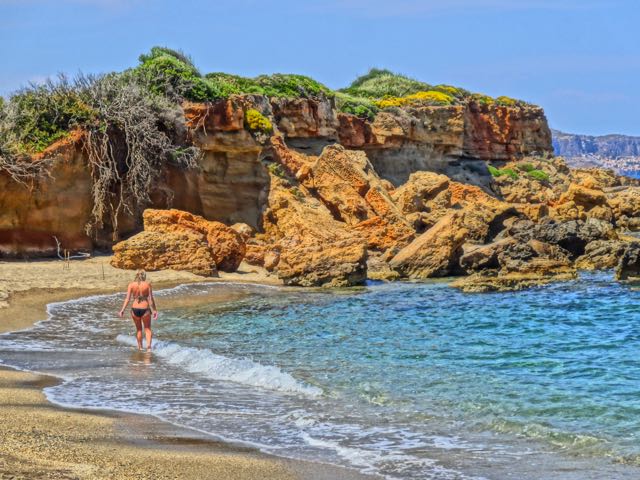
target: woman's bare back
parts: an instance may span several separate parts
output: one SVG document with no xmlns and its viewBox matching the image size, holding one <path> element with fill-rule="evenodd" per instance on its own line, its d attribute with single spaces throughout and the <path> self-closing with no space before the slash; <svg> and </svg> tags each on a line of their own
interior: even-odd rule
<svg viewBox="0 0 640 480">
<path fill-rule="evenodd" d="M 150 284 L 145 281 L 140 282 L 134 282 L 130 283 L 128 288 L 133 300 L 132 306 L 135 308 L 147 308 L 149 305 L 149 298 L 151 290 Z"/>
</svg>

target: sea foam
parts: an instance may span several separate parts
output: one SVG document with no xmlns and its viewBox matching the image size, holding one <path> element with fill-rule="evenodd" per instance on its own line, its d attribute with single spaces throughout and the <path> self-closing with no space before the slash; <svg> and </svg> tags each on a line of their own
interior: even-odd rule
<svg viewBox="0 0 640 480">
<path fill-rule="evenodd" d="M 207 349 L 183 346 L 174 342 L 154 341 L 154 354 L 171 364 L 182 368 L 191 373 L 202 375 L 215 380 L 228 381 L 281 392 L 301 394 L 314 397 L 320 396 L 323 392 L 320 388 L 298 381 L 291 375 L 274 366 L 265 366 L 247 359 L 235 359 L 216 354 Z M 117 341 L 130 346 L 138 346 L 134 337 L 123 335 L 117 335 Z"/>
</svg>

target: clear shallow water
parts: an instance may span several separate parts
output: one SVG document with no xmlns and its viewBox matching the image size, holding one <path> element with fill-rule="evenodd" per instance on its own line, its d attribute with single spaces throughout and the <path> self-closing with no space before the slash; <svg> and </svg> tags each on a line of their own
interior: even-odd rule
<svg viewBox="0 0 640 480">
<path fill-rule="evenodd" d="M 0 358 L 6 364 L 62 376 L 67 381 L 46 391 L 50 399 L 58 403 L 86 407 L 106 407 L 151 414 L 231 440 L 247 442 L 278 455 L 334 463 L 393 478 L 412 479 L 514 478 L 519 479 L 640 479 L 640 292 L 611 281 L 611 274 L 588 274 L 579 280 L 518 293 L 471 295 L 450 288 L 444 283 L 419 284 L 397 283 L 333 292 L 289 291 L 265 287 L 218 285 L 180 287 L 184 293 L 203 294 L 214 289 L 243 290 L 249 295 L 238 301 L 164 312 L 156 327 L 157 348 L 151 357 L 134 351 L 131 323 L 115 317 L 121 298 L 99 297 L 49 306 L 51 318 L 28 331 L 0 336 Z"/>
</svg>

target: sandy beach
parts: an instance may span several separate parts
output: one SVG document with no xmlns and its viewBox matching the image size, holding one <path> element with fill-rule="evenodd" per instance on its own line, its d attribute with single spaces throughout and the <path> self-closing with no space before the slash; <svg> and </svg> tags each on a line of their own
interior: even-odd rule
<svg viewBox="0 0 640 480">
<path fill-rule="evenodd" d="M 42 389 L 58 381 L 54 378 L 0 367 L 0 478 L 23 479 L 205 479 L 348 479 L 369 478 L 347 470 L 317 464 L 280 459 L 240 446 L 218 442 L 196 432 L 165 423 L 153 417 L 106 411 L 85 411 L 61 408 L 48 402 Z M 109 257 L 99 257 L 86 260 L 72 261 L 69 270 L 63 270 L 62 261 L 0 262 L 0 333 L 27 328 L 35 322 L 46 318 L 46 307 L 48 303 L 97 294 L 123 291 L 133 272 L 115 269 L 108 264 Z M 208 281 L 231 281 L 276 284 L 277 280 L 252 267 L 243 266 L 235 274 L 224 274 L 214 280 L 183 272 L 170 271 L 150 272 L 149 277 L 156 289 L 188 283 Z M 196 298 L 180 297 L 165 299 L 159 308 L 223 300 L 213 294 Z"/>
</svg>

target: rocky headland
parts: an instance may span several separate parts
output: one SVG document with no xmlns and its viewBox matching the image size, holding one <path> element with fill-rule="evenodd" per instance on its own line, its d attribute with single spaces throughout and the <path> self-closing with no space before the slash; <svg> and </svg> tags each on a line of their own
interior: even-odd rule
<svg viewBox="0 0 640 480">
<path fill-rule="evenodd" d="M 175 269 L 210 276 L 235 270 L 242 261 L 266 269 L 286 284 L 304 286 L 348 286 L 361 284 L 367 279 L 399 280 L 459 276 L 453 285 L 466 291 L 512 290 L 575 277 L 577 269 L 617 269 L 618 278 L 627 279 L 640 273 L 640 244 L 628 233 L 640 229 L 640 187 L 637 182 L 604 169 L 570 169 L 562 158 L 554 157 L 551 134 L 542 108 L 504 97 L 494 99 L 446 86 L 433 87 L 380 70 L 362 78 L 340 93 L 299 83 L 292 93 L 277 96 L 268 91 L 235 93 L 201 102 L 186 94 L 178 97 L 170 135 L 179 147 L 196 151 L 188 165 L 170 161 L 158 162 L 146 201 L 126 203 L 126 183 L 133 165 L 126 160 L 114 167 L 118 173 L 106 198 L 123 200 L 123 206 L 96 223 L 96 183 L 104 180 L 95 167 L 94 137 L 90 127 L 77 127 L 38 152 L 15 160 L 14 165 L 47 161 L 48 169 L 33 182 L 21 181 L 9 167 L 0 168 L 0 257 L 13 258 L 56 255 L 59 243 L 68 250 L 113 249 L 113 265 L 120 268 Z M 384 95 L 371 91 L 385 81 L 407 88 Z"/>
</svg>

